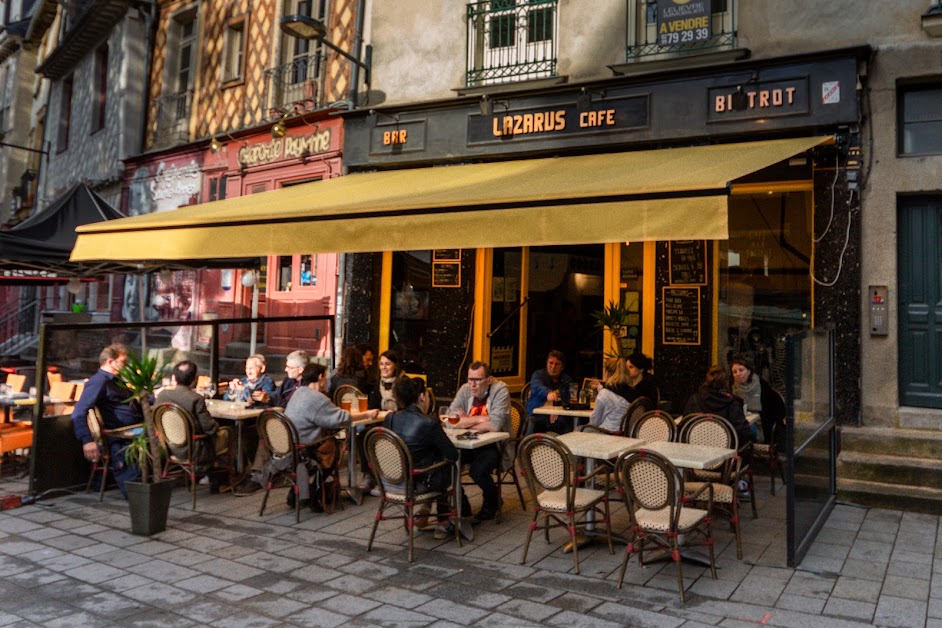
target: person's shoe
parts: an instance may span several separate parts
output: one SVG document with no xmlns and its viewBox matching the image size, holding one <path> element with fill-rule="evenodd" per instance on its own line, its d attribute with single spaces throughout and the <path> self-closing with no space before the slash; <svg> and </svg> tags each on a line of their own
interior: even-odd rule
<svg viewBox="0 0 942 628">
<path fill-rule="evenodd" d="M 434 539 L 439 540 L 443 540 L 453 536 L 455 532 L 454 525 L 450 523 L 446 525 L 436 525 L 433 535 Z"/>
<path fill-rule="evenodd" d="M 286 499 L 287 505 L 291 508 L 295 507 L 296 496 L 293 490 L 289 490 Z M 300 508 L 308 507 L 310 502 L 310 498 L 304 498 L 306 499 L 301 499 L 300 504 Z"/>
<path fill-rule="evenodd" d="M 378 486 L 374 486 L 370 491 L 370 495 L 374 496 L 375 497 L 380 497 L 382 494 L 381 488 Z"/>
<path fill-rule="evenodd" d="M 415 522 L 415 527 L 420 530 L 420 531 L 429 526 L 429 518 L 430 508 L 428 504 L 423 504 L 416 507 L 414 512 Z"/>
<path fill-rule="evenodd" d="M 376 486 L 375 481 L 372 475 L 365 475 L 360 481 L 356 487 L 365 493 L 371 491 Z"/>
<path fill-rule="evenodd" d="M 250 495 L 264 488 L 257 482 L 251 479 L 246 479 L 233 489 L 233 494 L 239 496 L 245 496 Z"/>
<path fill-rule="evenodd" d="M 496 513 L 486 509 L 482 508 L 477 514 L 473 516 L 470 523 L 474 526 L 478 525 L 482 522 L 492 520 L 496 518 Z"/>
</svg>

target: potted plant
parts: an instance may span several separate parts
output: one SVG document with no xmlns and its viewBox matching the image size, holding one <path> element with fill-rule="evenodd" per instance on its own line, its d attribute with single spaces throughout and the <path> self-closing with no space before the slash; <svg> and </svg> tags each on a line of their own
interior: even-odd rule
<svg viewBox="0 0 942 628">
<path fill-rule="evenodd" d="M 144 432 L 133 439 L 126 449 L 125 458 L 128 464 L 139 468 L 141 472 L 140 482 L 126 482 L 133 534 L 149 536 L 165 529 L 174 480 L 162 480 L 164 458 L 165 454 L 157 437 L 151 401 L 156 389 L 160 387 L 167 368 L 165 364 L 159 365 L 156 357 L 141 358 L 129 353 L 126 364 L 117 372 L 118 380 L 132 395 L 125 401 L 140 403 L 144 420 Z"/>
<path fill-rule="evenodd" d="M 627 324 L 629 312 L 626 308 L 619 306 L 617 302 L 611 301 L 603 309 L 593 312 L 592 316 L 596 319 L 596 327 L 609 330 L 611 338 L 611 351 L 605 353 L 606 357 L 628 358 L 629 353 L 625 348 L 622 341 Z"/>
</svg>

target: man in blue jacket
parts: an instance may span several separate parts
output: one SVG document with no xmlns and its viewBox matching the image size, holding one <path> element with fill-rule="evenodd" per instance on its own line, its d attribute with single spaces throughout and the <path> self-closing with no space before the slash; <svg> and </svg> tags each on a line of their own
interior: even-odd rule
<svg viewBox="0 0 942 628">
<path fill-rule="evenodd" d="M 529 397 L 526 407 L 533 433 L 552 432 L 560 434 L 572 431 L 572 422 L 571 418 L 543 415 L 535 415 L 532 411 L 542 406 L 548 401 L 568 401 L 570 392 L 569 388 L 572 383 L 570 376 L 564 372 L 565 364 L 565 356 L 561 351 L 551 350 L 548 355 L 545 369 L 536 370 L 531 376 Z"/>
</svg>

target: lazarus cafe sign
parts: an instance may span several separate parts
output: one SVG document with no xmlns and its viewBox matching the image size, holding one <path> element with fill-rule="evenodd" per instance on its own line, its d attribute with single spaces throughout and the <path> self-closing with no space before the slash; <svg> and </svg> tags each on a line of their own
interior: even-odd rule
<svg viewBox="0 0 942 628">
<path fill-rule="evenodd" d="M 711 0 L 659 0 L 657 4 L 658 10 L 658 46 L 663 47 L 677 45 L 701 43 L 709 40 L 711 36 Z"/>
<path fill-rule="evenodd" d="M 309 155 L 324 153 L 329 151 L 331 146 L 331 129 L 325 129 L 321 131 L 299 136 L 286 136 L 282 138 L 274 138 L 267 142 L 246 146 L 238 151 L 237 160 L 244 166 L 249 167 L 281 160 L 294 159 Z"/>
</svg>

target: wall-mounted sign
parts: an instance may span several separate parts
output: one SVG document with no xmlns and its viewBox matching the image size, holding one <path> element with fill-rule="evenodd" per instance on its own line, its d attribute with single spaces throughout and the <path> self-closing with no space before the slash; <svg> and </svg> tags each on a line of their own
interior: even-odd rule
<svg viewBox="0 0 942 628">
<path fill-rule="evenodd" d="M 706 259 L 706 250 L 705 241 L 699 240 L 690 240 L 688 241 L 673 241 L 669 243 L 669 268 L 671 285 L 703 285 L 707 284 Z"/>
<path fill-rule="evenodd" d="M 806 78 L 791 80 L 767 81 L 747 83 L 739 86 L 730 86 L 719 88 L 711 88 L 708 92 L 709 103 L 708 114 L 708 121 L 762 118 L 807 114 L 809 110 L 809 90 Z M 739 87 L 742 91 L 741 104 L 734 108 L 735 101 L 734 97 Z"/>
<path fill-rule="evenodd" d="M 433 262 L 432 267 L 432 288 L 461 288 L 461 264 L 458 262 Z"/>
<path fill-rule="evenodd" d="M 461 261 L 461 249 L 433 249 L 433 261 Z"/>
<path fill-rule="evenodd" d="M 657 17 L 658 45 L 662 47 L 680 45 L 701 43 L 709 40 L 711 36 L 711 0 L 659 0 L 657 4 L 658 10 Z"/>
<path fill-rule="evenodd" d="M 286 136 L 282 138 L 274 138 L 267 142 L 246 146 L 240 149 L 237 157 L 240 164 L 250 167 L 283 159 L 295 159 L 305 156 L 328 152 L 331 146 L 331 129 L 324 129 L 307 135 L 295 136 Z"/>
<path fill-rule="evenodd" d="M 679 288 L 673 287 L 664 287 L 662 301 L 662 342 L 666 345 L 700 345 L 700 287 L 694 287 Z"/>
<path fill-rule="evenodd" d="M 498 111 L 491 115 L 472 114 L 468 118 L 468 144 L 524 138 L 604 132 L 646 127 L 649 122 L 648 95 L 612 99 L 603 99 L 599 96 L 584 109 L 574 103 L 544 108 L 530 108 L 519 110 Z"/>
</svg>

